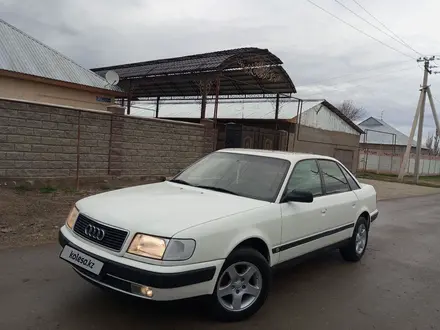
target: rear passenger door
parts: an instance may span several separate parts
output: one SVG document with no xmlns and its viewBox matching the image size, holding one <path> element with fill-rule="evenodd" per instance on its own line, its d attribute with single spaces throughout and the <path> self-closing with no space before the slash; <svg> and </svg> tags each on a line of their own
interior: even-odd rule
<svg viewBox="0 0 440 330">
<path fill-rule="evenodd" d="M 320 159 L 318 162 L 323 181 L 324 191 L 325 196 L 321 197 L 326 200 L 327 207 L 325 211 L 329 224 L 333 230 L 334 234 L 330 235 L 326 243 L 330 244 L 335 243 L 351 236 L 357 214 L 358 203 L 358 199 L 346 177 L 337 163 L 331 160 L 324 160 Z"/>
</svg>

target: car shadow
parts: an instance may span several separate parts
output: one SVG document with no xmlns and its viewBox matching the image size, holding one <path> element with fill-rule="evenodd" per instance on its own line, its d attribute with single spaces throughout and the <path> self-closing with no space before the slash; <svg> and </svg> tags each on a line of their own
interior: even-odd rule
<svg viewBox="0 0 440 330">
<path fill-rule="evenodd" d="M 117 329 L 129 324 L 135 328 L 149 325 L 156 329 L 169 328 L 179 324 L 179 329 L 184 329 L 191 323 L 190 329 L 216 329 L 226 326 L 211 320 L 209 316 L 209 306 L 206 302 L 206 297 L 201 297 L 177 301 L 165 302 L 154 302 L 95 287 L 86 282 L 81 293 L 69 298 L 70 312 L 73 310 L 76 315 L 82 315 L 81 322 L 100 325 L 99 329 L 107 327 Z M 345 269 L 347 265 L 337 252 L 325 252 L 299 262 L 287 262 L 278 267 L 274 271 L 273 283 L 268 300 L 261 312 L 254 316 L 249 322 L 257 322 L 275 308 L 279 301 L 288 300 L 298 289 L 298 285 L 311 284 L 322 276 L 331 276 L 335 269 Z"/>
</svg>

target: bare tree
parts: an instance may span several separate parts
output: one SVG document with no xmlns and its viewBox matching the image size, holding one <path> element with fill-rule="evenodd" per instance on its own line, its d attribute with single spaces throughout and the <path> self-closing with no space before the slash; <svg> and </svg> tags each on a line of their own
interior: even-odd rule
<svg viewBox="0 0 440 330">
<path fill-rule="evenodd" d="M 436 156 L 440 155 L 440 136 L 439 132 L 435 132 L 437 133 L 429 133 L 425 143 L 425 147 L 429 150 L 429 154 L 435 156 Z"/>
<path fill-rule="evenodd" d="M 362 107 L 356 106 L 352 100 L 344 100 L 340 106 L 339 105 L 339 110 L 348 118 L 353 121 L 355 121 L 363 119 L 366 115 L 366 110 Z"/>
<path fill-rule="evenodd" d="M 440 134 L 438 133 L 437 133 L 435 138 L 434 141 L 433 149 L 434 155 L 439 156 L 440 154 Z"/>
</svg>

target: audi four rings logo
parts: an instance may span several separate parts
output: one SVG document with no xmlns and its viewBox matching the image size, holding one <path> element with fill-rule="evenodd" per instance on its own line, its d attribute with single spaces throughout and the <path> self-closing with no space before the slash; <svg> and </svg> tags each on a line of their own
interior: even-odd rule
<svg viewBox="0 0 440 330">
<path fill-rule="evenodd" d="M 99 241 L 102 241 L 105 235 L 105 231 L 102 229 L 97 227 L 90 224 L 85 228 L 84 232 L 86 235 Z"/>
</svg>

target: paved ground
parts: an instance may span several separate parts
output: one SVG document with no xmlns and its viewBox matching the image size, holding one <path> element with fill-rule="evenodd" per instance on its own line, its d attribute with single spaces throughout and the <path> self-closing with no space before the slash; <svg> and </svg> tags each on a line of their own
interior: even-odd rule
<svg viewBox="0 0 440 330">
<path fill-rule="evenodd" d="M 361 263 L 349 264 L 342 261 L 337 253 L 326 255 L 294 267 L 286 267 L 276 273 L 273 290 L 265 306 L 255 317 L 245 322 L 236 324 L 216 324 L 205 318 L 202 302 L 196 300 L 167 304 L 156 304 L 106 293 L 84 282 L 63 262 L 58 259 L 59 248 L 54 244 L 0 251 L 0 329 L 42 329 L 46 330 L 57 329 L 132 329 L 332 329 L 336 330 L 347 329 L 440 329 L 440 196 L 433 196 L 384 201 L 379 204 L 381 214 L 372 231 L 368 251 Z"/>
<path fill-rule="evenodd" d="M 440 188 L 435 188 L 422 186 L 418 186 L 409 184 L 405 184 L 393 182 L 382 181 L 366 179 L 360 179 L 361 182 L 373 185 L 377 192 L 378 200 L 382 200 L 396 198 L 400 198 L 433 194 L 440 194 Z"/>
</svg>

